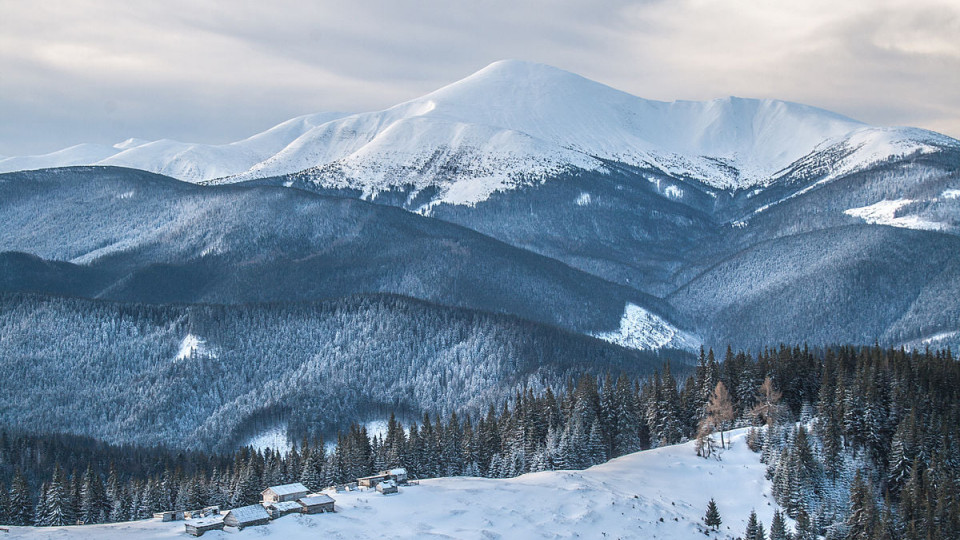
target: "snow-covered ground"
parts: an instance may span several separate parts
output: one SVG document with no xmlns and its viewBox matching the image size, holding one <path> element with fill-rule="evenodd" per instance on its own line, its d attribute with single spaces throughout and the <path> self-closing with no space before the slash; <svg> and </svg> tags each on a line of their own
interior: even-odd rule
<svg viewBox="0 0 960 540">
<path fill-rule="evenodd" d="M 866 222 L 872 224 L 888 225 L 896 227 L 923 230 L 940 230 L 946 228 L 943 224 L 926 220 L 919 215 L 911 214 L 899 215 L 900 209 L 916 201 L 908 199 L 885 200 L 870 205 L 846 210 L 845 214 L 862 219 Z"/>
<path fill-rule="evenodd" d="M 241 445 L 244 446 L 250 446 L 257 450 L 262 452 L 268 449 L 287 451 L 291 450 L 292 445 L 287 436 L 287 425 L 278 425 L 263 431 L 251 437 Z"/>
<path fill-rule="evenodd" d="M 593 336 L 624 347 L 640 350 L 652 350 L 667 347 L 680 349 L 695 350 L 700 344 L 699 340 L 687 333 L 680 330 L 661 317 L 635 304 L 627 303 L 617 331 L 598 333 Z"/>
<path fill-rule="evenodd" d="M 416 486 L 402 487 L 399 494 L 384 496 L 372 491 L 335 493 L 337 513 L 308 516 L 285 516 L 265 526 L 206 533 L 203 538 L 297 539 L 340 538 L 355 540 L 370 538 L 459 538 L 468 539 L 515 538 L 639 538 L 680 539 L 703 538 L 701 521 L 709 498 L 715 497 L 723 522 L 719 533 L 712 533 L 709 538 L 733 538 L 743 533 L 750 510 L 754 508 L 768 529 L 775 506 L 759 455 L 751 452 L 745 444 L 746 429 L 731 432 L 732 449 L 723 452 L 721 460 L 696 458 L 692 443 L 652 450 L 625 456 L 587 470 L 534 473 L 511 479 L 449 478 L 425 480 Z M 53 528 L 12 528 L 7 538 L 54 539 L 186 538 L 183 522 L 147 521 L 120 524 Z"/>
</svg>

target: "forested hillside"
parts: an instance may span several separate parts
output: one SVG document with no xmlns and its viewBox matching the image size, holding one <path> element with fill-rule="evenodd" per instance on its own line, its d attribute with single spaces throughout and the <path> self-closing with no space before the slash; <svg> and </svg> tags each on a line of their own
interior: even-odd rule
<svg viewBox="0 0 960 540">
<path fill-rule="evenodd" d="M 0 409 L 0 423 L 40 432 L 59 431 L 88 435 L 116 443 L 166 444 L 185 448 L 232 449 L 245 437 L 267 427 L 286 426 L 293 435 L 329 433 L 353 421 L 385 417 L 389 410 L 416 417 L 426 411 L 473 413 L 512 394 L 515 389 L 557 385 L 572 373 L 624 372 L 636 376 L 650 373 L 664 361 L 687 362 L 690 357 L 686 352 L 645 353 L 511 317 L 443 307 L 401 297 L 363 296 L 317 303 L 234 306 L 150 306 L 25 295 L 0 295 L 0 369 L 4 370 L 0 391 L 18 405 Z"/>
</svg>

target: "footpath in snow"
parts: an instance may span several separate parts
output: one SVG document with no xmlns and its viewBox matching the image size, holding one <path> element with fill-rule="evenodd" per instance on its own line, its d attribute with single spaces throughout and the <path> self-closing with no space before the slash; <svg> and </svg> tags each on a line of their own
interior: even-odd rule
<svg viewBox="0 0 960 540">
<path fill-rule="evenodd" d="M 718 533 L 711 533 L 709 538 L 733 538 L 742 535 L 752 508 L 768 529 L 775 507 L 759 456 L 746 447 L 746 428 L 728 433 L 733 447 L 722 453 L 722 460 L 697 458 L 692 442 L 628 455 L 583 471 L 558 471 L 533 473 L 510 479 L 442 478 L 421 481 L 419 485 L 401 487 L 400 493 L 386 496 L 373 491 L 330 493 L 336 500 L 336 514 L 288 515 L 266 525 L 244 529 L 206 532 L 203 539 L 290 539 L 341 538 L 345 539 L 424 538 L 490 539 L 495 538 L 645 538 L 678 539 L 704 538 L 702 520 L 708 500 L 715 497 L 723 522 Z M 158 519 L 116 524 L 49 528 L 13 527 L 5 538 L 56 539 L 186 538 L 183 521 L 162 523 Z"/>
</svg>

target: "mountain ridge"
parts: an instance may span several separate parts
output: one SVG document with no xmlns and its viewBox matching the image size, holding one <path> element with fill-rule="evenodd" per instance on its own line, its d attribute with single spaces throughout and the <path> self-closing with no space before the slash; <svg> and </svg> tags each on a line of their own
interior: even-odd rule
<svg viewBox="0 0 960 540">
<path fill-rule="evenodd" d="M 121 165 L 173 176 L 181 180 L 224 183 L 300 173 L 327 187 L 356 187 L 369 196 L 404 184 L 439 187 L 433 203 L 474 204 L 496 192 L 535 183 L 572 169 L 605 171 L 604 160 L 653 168 L 672 176 L 695 178 L 716 189 L 747 189 L 766 186 L 780 173 L 827 146 L 843 144 L 845 136 L 871 126 L 825 110 L 786 101 L 728 97 L 703 102 L 646 100 L 552 66 L 515 60 L 497 62 L 433 92 L 380 111 L 349 115 L 337 113 L 300 116 L 242 141 L 220 146 L 158 141 L 122 148 L 91 145 L 72 147 L 53 154 L 0 159 L 0 172 L 64 165 Z M 960 147 L 960 141 L 914 128 L 882 128 L 900 134 L 904 145 L 921 138 L 914 146 L 923 147 L 925 139 Z M 888 158 L 889 154 L 865 155 L 850 165 L 855 167 Z"/>
</svg>

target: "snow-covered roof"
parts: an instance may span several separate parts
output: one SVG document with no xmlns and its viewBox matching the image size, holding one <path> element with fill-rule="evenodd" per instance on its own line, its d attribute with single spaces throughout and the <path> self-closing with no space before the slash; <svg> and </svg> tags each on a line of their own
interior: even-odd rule
<svg viewBox="0 0 960 540">
<path fill-rule="evenodd" d="M 315 494 L 308 497 L 304 497 L 298 500 L 299 503 L 306 506 L 311 506 L 330 503 L 334 502 L 334 499 L 329 496 L 325 494 Z"/>
<path fill-rule="evenodd" d="M 387 472 L 391 475 L 396 476 L 403 476 L 407 474 L 407 472 L 405 468 L 396 468 L 395 469 L 391 469 Z"/>
<path fill-rule="evenodd" d="M 285 501 L 283 502 L 268 503 L 264 506 L 268 507 L 272 507 L 281 512 L 289 511 L 294 510 L 299 510 L 302 506 L 296 501 Z"/>
<path fill-rule="evenodd" d="M 305 493 L 309 491 L 303 484 L 298 482 L 299 483 L 295 483 L 269 487 L 263 492 L 271 491 L 277 495 L 288 495 L 298 493 Z"/>
<path fill-rule="evenodd" d="M 227 513 L 236 518 L 238 522 L 243 523 L 265 519 L 269 519 L 270 516 L 266 509 L 260 504 L 255 504 L 233 509 L 232 509 Z"/>
</svg>

